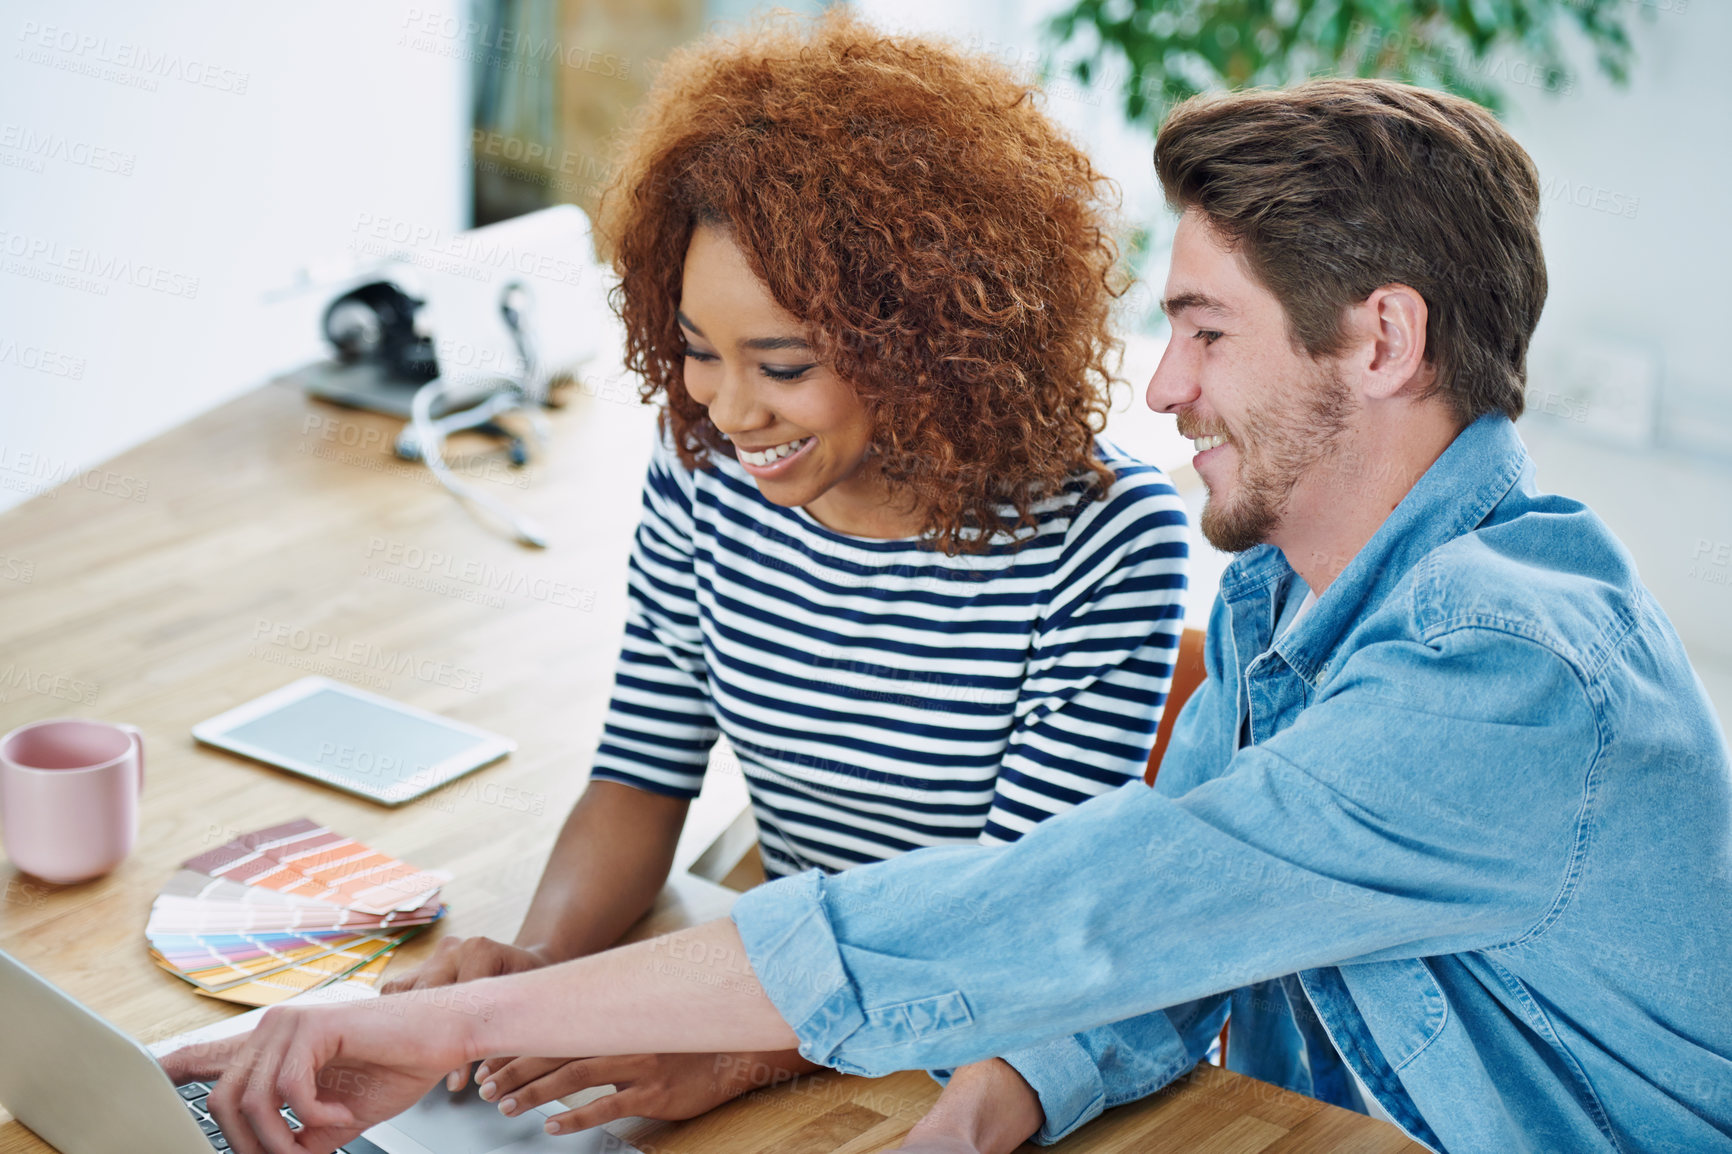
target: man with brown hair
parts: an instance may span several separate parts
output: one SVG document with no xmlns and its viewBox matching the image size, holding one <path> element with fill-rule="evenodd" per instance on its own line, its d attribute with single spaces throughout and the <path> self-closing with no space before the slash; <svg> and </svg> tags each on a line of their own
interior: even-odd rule
<svg viewBox="0 0 1732 1154">
<path fill-rule="evenodd" d="M 1225 572 L 1209 625 L 1206 680 L 1181 713 L 1155 789 L 1132 784 L 1043 823 L 1010 847 L 927 849 L 830 877 L 810 871 L 743 895 L 730 922 L 473 987 L 489 1012 L 460 1019 L 428 1002 L 393 1003 L 401 1015 L 345 1008 L 278 1013 L 222 1062 L 170 1059 L 174 1072 L 194 1077 L 233 1062 L 268 1075 L 238 1084 L 222 1106 L 274 1129 L 277 1102 L 312 1103 L 320 1067 L 337 1063 L 382 1079 L 389 1092 L 339 1108 L 357 1120 L 402 1107 L 459 1061 L 483 1056 L 784 1048 L 857 1074 L 955 1064 L 1038 1047 L 1043 1094 L 991 1062 L 910 1137 L 907 1150 L 1008 1151 L 1035 1129 L 1052 1141 L 1109 1106 L 1159 1089 L 1196 1062 L 1231 1011 L 1231 1064 L 1326 1098 L 1381 1111 L 1418 1141 L 1448 1152 L 1732 1151 L 1732 774 L 1725 739 L 1673 630 L 1612 533 L 1582 504 L 1541 492 L 1511 419 L 1520 413 L 1526 348 L 1545 295 L 1533 164 L 1488 114 L 1463 100 L 1389 83 L 1337 80 L 1188 102 L 1162 128 L 1155 156 L 1164 189 L 1181 214 L 1164 301 L 1174 330 L 1148 399 L 1197 440 L 1210 539 L 1242 554 Z"/>
</svg>

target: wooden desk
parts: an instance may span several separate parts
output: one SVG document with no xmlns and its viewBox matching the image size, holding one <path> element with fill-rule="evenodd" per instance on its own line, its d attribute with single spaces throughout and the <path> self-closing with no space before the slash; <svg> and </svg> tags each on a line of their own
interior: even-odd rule
<svg viewBox="0 0 1732 1154">
<path fill-rule="evenodd" d="M 478 481 L 542 522 L 554 540 L 548 552 L 528 551 L 477 525 L 428 475 L 389 456 L 397 421 L 316 404 L 282 384 L 256 390 L 0 517 L 0 596 L 0 732 L 39 718 L 76 714 L 132 722 L 145 730 L 148 770 L 138 847 L 113 875 L 81 886 L 47 887 L 0 860 L 0 945 L 127 1031 L 148 1042 L 219 1019 L 236 1008 L 200 997 L 147 960 L 142 933 L 151 899 L 178 862 L 241 831 L 305 815 L 423 865 L 455 871 L 441 933 L 513 935 L 556 832 L 583 784 L 603 715 L 624 606 L 624 569 L 653 419 L 618 381 L 580 391 L 556 418 L 554 451 L 519 490 L 502 467 Z M 193 743 L 192 724 L 309 672 L 340 678 L 514 736 L 519 752 L 422 801 L 393 811 Z M 1112 1112 L 1064 1145 L 1067 1151 L 1419 1151 L 1393 1128 L 1209 1067 L 1153 1099 Z M 777 1151 L 864 1154 L 893 1145 L 936 1098 L 937 1088 L 923 1073 L 871 1080 L 827 1074 L 753 1094 L 688 1124 L 621 1123 L 621 1132 L 658 1154 Z M 725 914 L 730 892 L 681 876 L 638 932 L 654 932 Z M 0 1154 L 40 1154 L 50 1148 L 0 1112 Z M 411 967 L 432 947 L 432 933 L 400 952 L 393 969 Z"/>
</svg>

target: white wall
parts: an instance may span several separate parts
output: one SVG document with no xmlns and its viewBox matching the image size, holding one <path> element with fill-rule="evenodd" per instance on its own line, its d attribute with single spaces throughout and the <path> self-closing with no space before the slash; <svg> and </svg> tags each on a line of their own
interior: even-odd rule
<svg viewBox="0 0 1732 1154">
<path fill-rule="evenodd" d="M 1530 415 L 1523 426 L 1544 487 L 1586 501 L 1630 547 L 1646 582 L 1668 612 L 1717 696 L 1723 718 L 1732 718 L 1732 395 L 1724 354 L 1731 304 L 1732 228 L 1724 193 L 1732 179 L 1732 92 L 1725 87 L 1722 46 L 1732 34 L 1732 6 L 1693 0 L 1655 0 L 1635 23 L 1637 62 L 1627 89 L 1589 73 L 1573 92 L 1552 96 L 1519 89 L 1506 121 L 1539 166 L 1545 199 L 1541 222 L 1551 287 L 1530 362 Z"/>
<path fill-rule="evenodd" d="M 309 262 L 344 256 L 361 215 L 394 216 L 448 231 L 468 223 L 468 68 L 455 37 L 409 35 L 409 13 L 461 9 L 462 0 L 416 0 L 415 6 L 312 0 L 282 7 L 190 0 L 145 4 L 116 0 L 0 0 L 0 465 L 0 508 L 5 508 L 259 383 L 274 372 L 321 353 L 316 323 L 326 295 L 316 289 L 270 300 Z"/>
<path fill-rule="evenodd" d="M 0 0 L 0 509 L 94 464 L 321 352 L 314 321 L 329 292 L 280 293 L 306 264 L 343 256 L 363 216 L 449 232 L 467 222 L 468 55 L 475 45 L 436 16 L 466 10 L 463 0 L 347 5 L 319 0 L 281 9 L 185 0 L 147 6 L 112 0 Z M 1720 82 L 1719 46 L 1732 39 L 1732 6 L 1700 0 L 1650 0 L 1650 18 L 1636 20 L 1637 66 L 1629 88 L 1615 88 L 1590 71 L 1564 96 L 1517 89 L 1507 123 L 1538 161 L 1548 194 L 1543 220 L 1552 292 L 1535 344 L 1530 437 L 1545 485 L 1591 503 L 1619 531 L 1698 659 L 1732 667 L 1732 567 L 1714 560 L 1732 536 L 1732 399 L 1720 353 L 1729 310 L 1732 234 L 1722 202 L 1732 174 L 1732 90 Z M 859 0 L 855 7 L 884 26 L 942 32 L 1013 62 L 1039 58 L 1038 20 L 1062 0 Z M 1047 105 L 1123 188 L 1127 218 L 1163 228 L 1146 131 L 1122 125 L 1115 97 L 1056 84 Z M 1113 431 L 1167 460 L 1172 450 L 1132 409 Z M 1129 406 L 1139 405 L 1147 357 L 1132 356 Z"/>
<path fill-rule="evenodd" d="M 1732 464 L 1732 390 L 1728 390 L 1723 349 L 1732 243 L 1724 192 L 1732 178 L 1732 92 L 1724 83 L 1723 45 L 1732 34 L 1732 6 L 1695 0 L 1650 0 L 1645 17 L 1632 19 L 1637 56 L 1629 87 L 1619 87 L 1586 68 L 1573 91 L 1551 96 L 1518 86 L 1505 120 L 1541 169 L 1543 229 L 1551 291 L 1535 344 L 1531 380 L 1535 390 L 1565 390 L 1590 410 L 1553 398 L 1553 416 L 1637 448 L 1659 445 Z M 1600 413 L 1594 378 L 1619 369 L 1606 361 L 1648 359 L 1658 391 L 1657 420 L 1649 424 L 1636 381 Z"/>
</svg>

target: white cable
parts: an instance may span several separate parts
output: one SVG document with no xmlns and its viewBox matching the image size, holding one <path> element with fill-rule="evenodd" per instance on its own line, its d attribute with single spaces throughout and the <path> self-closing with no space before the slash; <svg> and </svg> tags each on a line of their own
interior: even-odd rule
<svg viewBox="0 0 1732 1154">
<path fill-rule="evenodd" d="M 517 513 L 504 503 L 474 489 L 457 478 L 442 459 L 443 433 L 431 415 L 434 404 L 447 387 L 442 379 L 435 378 L 419 388 L 414 395 L 411 407 L 411 422 L 422 458 L 442 485 L 458 499 L 467 502 L 472 509 L 479 506 L 507 525 L 519 542 L 538 548 L 547 548 L 548 538 L 534 521 Z M 498 411 L 517 407 L 521 402 L 521 395 L 513 396 L 516 390 L 506 390 L 497 395 L 511 402 Z"/>
<path fill-rule="evenodd" d="M 442 445 L 452 434 L 484 424 L 501 414 L 515 410 L 521 406 L 521 400 L 512 388 L 502 388 L 488 396 L 474 407 L 451 412 L 431 423 L 431 429 Z M 397 455 L 406 459 L 418 459 L 421 455 L 421 429 L 411 423 L 399 433 L 395 443 Z M 532 422 L 540 415 L 531 413 Z"/>
<path fill-rule="evenodd" d="M 411 424 L 398 439 L 398 451 L 416 450 L 443 486 L 472 509 L 478 505 L 509 526 L 517 540 L 533 547 L 546 548 L 549 540 L 537 524 L 504 504 L 458 480 L 443 461 L 442 448 L 447 433 L 480 425 L 498 415 L 521 408 L 525 411 L 538 448 L 544 448 L 549 438 L 549 425 L 539 408 L 546 401 L 547 383 L 540 378 L 540 369 L 526 321 L 535 300 L 527 285 L 515 280 L 505 286 L 500 303 L 502 318 L 514 338 L 523 366 L 521 376 L 468 409 L 448 414 L 437 422 L 432 419 L 433 406 L 449 387 L 439 377 L 418 388 L 411 402 Z"/>
</svg>

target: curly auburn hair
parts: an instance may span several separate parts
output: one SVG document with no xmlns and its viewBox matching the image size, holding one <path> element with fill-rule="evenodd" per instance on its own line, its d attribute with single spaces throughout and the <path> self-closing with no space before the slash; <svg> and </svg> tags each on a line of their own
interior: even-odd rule
<svg viewBox="0 0 1732 1154">
<path fill-rule="evenodd" d="M 851 385 L 873 419 L 873 447 L 885 478 L 913 496 L 926 521 L 922 537 L 947 554 L 983 551 L 995 536 L 1033 527 L 1032 505 L 1082 475 L 1092 496 L 1103 496 L 1114 475 L 1094 454 L 1093 437 L 1105 424 L 1116 342 L 1108 332 L 1117 250 L 1107 230 L 1110 184 L 1034 103 L 1034 90 L 996 62 L 923 39 L 887 36 L 836 9 L 818 21 L 763 23 L 738 40 L 712 38 L 673 54 L 661 70 L 603 198 L 599 230 L 620 279 L 610 298 L 626 329 L 627 367 L 640 374 L 644 402 L 666 398 L 662 418 L 687 469 L 733 449 L 683 388 L 684 340 L 676 320 L 686 248 L 698 223 L 726 227 L 778 305 L 807 324 L 818 357 Z"/>
</svg>

